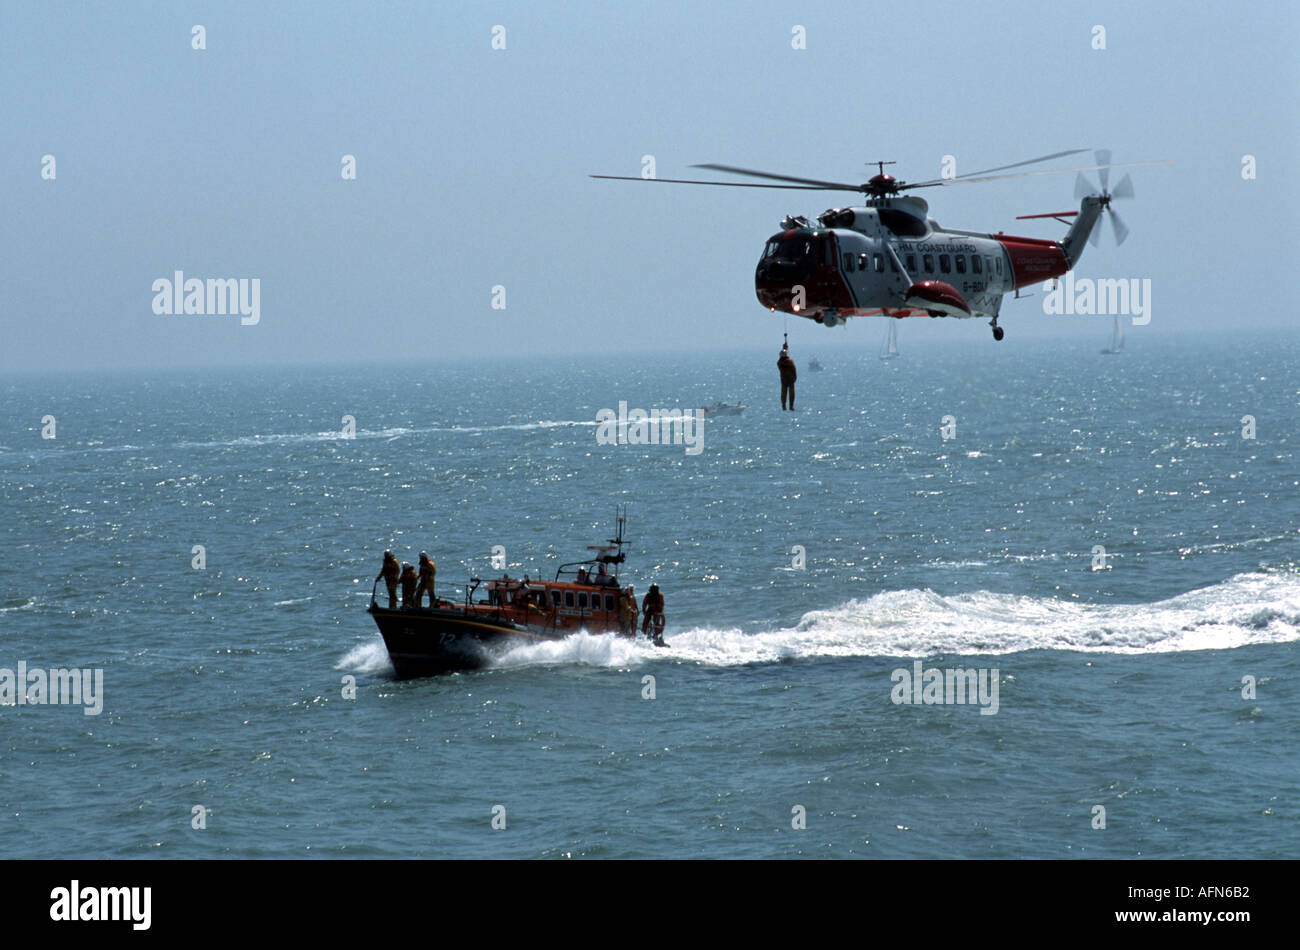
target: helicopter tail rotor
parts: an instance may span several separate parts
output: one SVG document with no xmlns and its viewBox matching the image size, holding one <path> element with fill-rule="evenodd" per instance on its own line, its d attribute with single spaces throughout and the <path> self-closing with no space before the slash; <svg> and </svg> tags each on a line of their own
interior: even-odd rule
<svg viewBox="0 0 1300 950">
<path fill-rule="evenodd" d="M 1076 199 L 1092 196 L 1100 199 L 1102 209 L 1109 218 L 1114 239 L 1117 246 L 1123 243 L 1129 233 L 1129 229 L 1111 206 L 1112 199 L 1132 199 L 1135 195 L 1130 175 L 1126 173 L 1113 190 L 1109 190 L 1109 166 L 1111 162 L 1111 151 L 1102 149 L 1094 152 L 1097 163 L 1100 186 L 1094 186 L 1081 172 L 1076 177 L 1075 195 Z M 1088 241 L 1095 247 L 1100 244 L 1100 228 L 1093 227 Z"/>
</svg>

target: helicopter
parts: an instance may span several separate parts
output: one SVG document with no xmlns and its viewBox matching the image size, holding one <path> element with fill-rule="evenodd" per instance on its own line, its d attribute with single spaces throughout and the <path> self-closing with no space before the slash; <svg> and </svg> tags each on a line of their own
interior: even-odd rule
<svg viewBox="0 0 1300 950">
<path fill-rule="evenodd" d="M 884 172 L 893 161 L 875 161 L 879 172 L 862 185 L 797 177 L 720 164 L 701 164 L 694 167 L 786 184 L 590 175 L 602 179 L 738 187 L 861 192 L 866 206 L 828 209 L 811 222 L 806 216 L 788 215 L 765 244 L 755 274 L 755 291 L 760 304 L 834 328 L 855 316 L 988 318 L 995 341 L 1005 337 L 998 320 L 1004 295 L 1071 271 L 1087 243 L 1098 244 L 1097 220 L 1108 213 L 1117 246 L 1130 232 L 1110 206 L 1113 199 L 1132 198 L 1135 192 L 1128 174 L 1110 191 L 1109 169 L 1172 163 L 1168 161 L 1112 163 L 1110 150 L 1095 150 L 1093 166 L 993 174 L 1085 152 L 1075 149 L 961 175 L 909 183 Z M 1052 218 L 1070 227 L 1061 241 L 943 228 L 930 216 L 926 199 L 905 192 L 923 188 L 1076 172 L 1075 198 L 1080 199 L 1079 210 L 1017 216 L 1017 220 Z M 1099 188 L 1083 177 L 1085 171 L 1098 171 Z"/>
</svg>

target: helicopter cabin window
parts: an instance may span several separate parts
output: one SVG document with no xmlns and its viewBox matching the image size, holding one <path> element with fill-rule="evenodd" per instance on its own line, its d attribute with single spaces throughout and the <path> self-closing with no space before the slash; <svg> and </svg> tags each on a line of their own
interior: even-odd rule
<svg viewBox="0 0 1300 950">
<path fill-rule="evenodd" d="M 916 267 L 915 254 L 906 254 L 905 265 L 906 270 L 910 273 L 916 273 Z"/>
<path fill-rule="evenodd" d="M 868 255 L 864 253 L 858 254 L 858 269 L 864 271 L 868 269 Z"/>
<path fill-rule="evenodd" d="M 950 255 L 946 254 L 940 254 L 939 259 L 940 269 L 941 273 L 946 274 L 950 273 L 951 267 Z"/>
<path fill-rule="evenodd" d="M 977 254 L 972 256 L 971 264 L 973 273 L 978 274 L 982 274 L 981 261 L 981 257 Z"/>
<path fill-rule="evenodd" d="M 996 262 L 997 272 L 999 276 L 1002 275 L 1003 270 L 1002 265 L 1002 261 L 1001 257 L 997 257 Z"/>
<path fill-rule="evenodd" d="M 574 591 L 565 591 L 565 606 L 572 609 L 575 605 Z"/>
<path fill-rule="evenodd" d="M 966 274 L 966 260 L 965 256 L 961 254 L 958 254 L 954 256 L 955 258 L 956 273 L 960 274 Z"/>
<path fill-rule="evenodd" d="M 850 253 L 845 252 L 843 255 L 844 268 L 846 272 L 851 273 L 854 271 L 854 256 Z"/>
<path fill-rule="evenodd" d="M 873 258 L 875 272 L 880 273 L 884 272 L 884 261 L 882 253 L 874 253 Z"/>
<path fill-rule="evenodd" d="M 577 605 L 579 609 L 586 609 L 588 606 L 588 596 L 586 592 L 578 592 L 578 598 Z"/>
<path fill-rule="evenodd" d="M 923 254 L 923 264 L 925 273 L 930 274 L 934 274 L 934 259 L 932 254 Z"/>
</svg>

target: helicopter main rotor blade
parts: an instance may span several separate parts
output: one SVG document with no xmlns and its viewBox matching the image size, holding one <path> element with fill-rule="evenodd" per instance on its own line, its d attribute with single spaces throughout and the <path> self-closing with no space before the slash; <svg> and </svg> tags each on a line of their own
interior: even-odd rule
<svg viewBox="0 0 1300 950">
<path fill-rule="evenodd" d="M 913 184 L 905 184 L 900 186 L 900 190 L 932 186 L 948 186 L 959 184 L 982 182 L 1036 176 L 1073 173 L 1098 170 L 1104 166 L 1098 165 L 1074 168 L 1013 173 L 1014 174 L 965 178 L 960 178 Z M 1122 163 L 1115 163 L 1103 167 L 1109 168 L 1174 164 L 1172 160 L 1160 160 L 1158 161 Z"/>
<path fill-rule="evenodd" d="M 1102 194 L 1108 194 L 1109 172 L 1109 165 L 1111 161 L 1112 153 L 1110 149 L 1099 149 L 1093 153 L 1100 169 L 1099 177 Z"/>
<path fill-rule="evenodd" d="M 913 184 L 908 187 L 920 187 L 947 181 L 959 180 L 1024 166 L 1083 152 L 1087 149 L 1073 149 L 1007 165 L 986 169 L 955 176 L 953 179 L 936 179 Z"/>
<path fill-rule="evenodd" d="M 771 173 L 725 165 L 709 163 L 694 165 L 695 167 L 735 174 L 781 181 L 793 182 L 825 189 L 856 191 L 865 191 L 864 185 L 835 182 L 804 178 Z"/>
<path fill-rule="evenodd" d="M 688 180 L 650 178 L 648 179 L 637 176 L 588 175 L 589 177 L 601 179 L 657 182 L 668 183 L 678 183 L 734 187 L 773 188 L 795 190 L 828 190 L 819 186 L 795 185 L 786 185 Z"/>
</svg>

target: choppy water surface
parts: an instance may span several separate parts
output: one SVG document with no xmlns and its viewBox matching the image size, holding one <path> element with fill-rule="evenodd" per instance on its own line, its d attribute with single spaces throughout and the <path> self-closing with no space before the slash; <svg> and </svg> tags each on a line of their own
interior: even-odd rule
<svg viewBox="0 0 1300 950">
<path fill-rule="evenodd" d="M 1300 467 L 1295 455 L 1300 344 L 1263 339 L 1234 348 L 1206 340 L 1098 356 L 1095 346 L 1055 343 L 915 347 L 887 364 L 862 351 L 821 350 L 825 372 L 801 375 L 798 412 L 779 411 L 774 350 L 616 361 L 547 361 L 6 379 L 0 437 L 0 666 L 103 668 L 103 714 L 60 706 L 0 705 L 0 840 L 27 856 L 479 856 L 1279 857 L 1297 854 Z M 411 562 L 425 548 L 438 560 L 440 593 L 462 578 L 489 573 L 493 545 L 504 545 L 512 574 L 547 575 L 608 537 L 615 504 L 629 506 L 627 582 L 666 591 L 668 648 L 584 635 L 515 651 L 487 672 L 396 683 L 365 605 L 385 547 Z M 598 409 L 691 407 L 739 399 L 750 408 L 706 423 L 703 449 L 597 444 Z M 894 704 L 895 671 L 996 668 L 998 706 Z M 209 808 L 206 830 L 191 828 L 193 806 Z M 41 439 L 43 416 L 56 417 L 56 439 Z M 791 828 L 795 805 L 807 811 L 807 830 Z M 1255 417 L 1256 439 L 1242 438 L 1243 415 Z M 506 830 L 490 826 L 496 805 L 505 806 Z M 1107 828 L 1092 829 L 1095 805 L 1105 806 Z"/>
</svg>

